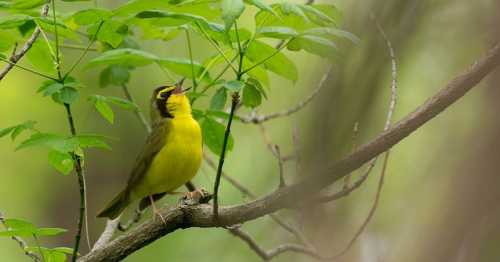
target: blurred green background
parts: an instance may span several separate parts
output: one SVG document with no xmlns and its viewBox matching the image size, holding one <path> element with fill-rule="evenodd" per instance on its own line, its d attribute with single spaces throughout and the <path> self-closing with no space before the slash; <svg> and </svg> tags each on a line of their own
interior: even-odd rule
<svg viewBox="0 0 500 262">
<path fill-rule="evenodd" d="M 465 0 L 446 1 L 424 0 L 361 1 L 332 0 L 344 14 L 343 28 L 361 37 L 361 45 L 342 47 L 342 56 L 335 62 L 327 83 L 313 103 L 295 115 L 264 124 L 274 142 L 279 144 L 285 154 L 293 152 L 292 132 L 298 130 L 303 157 L 302 172 L 296 173 L 294 163 L 285 164 L 285 174 L 289 181 L 320 170 L 350 151 L 353 124 L 359 122 L 359 143 L 366 142 L 382 130 L 389 101 L 391 73 L 388 52 L 384 42 L 369 16 L 370 10 L 376 15 L 393 43 L 398 63 L 398 97 L 395 118 L 399 119 L 413 110 L 470 64 L 498 38 L 500 3 L 492 0 L 469 1 Z M 381 201 L 374 218 L 355 245 L 341 261 L 498 261 L 500 236 L 500 195 L 497 163 L 500 158 L 498 136 L 500 130 L 498 76 L 492 76 L 452 107 L 398 145 L 392 151 Z M 3 138 L 0 142 L 0 209 L 6 216 L 26 219 L 39 225 L 67 228 L 69 232 L 55 239 L 42 239 L 45 246 L 72 246 L 78 210 L 78 191 L 76 175 L 62 176 L 47 164 L 46 150 L 32 149 L 14 152 L 16 144 Z M 91 150 L 86 158 L 90 236 L 95 242 L 106 221 L 94 218 L 96 213 L 124 184 L 131 166 L 144 141 L 146 132 L 132 113 L 118 110 L 114 126 L 104 121 L 84 98 L 94 93 L 123 96 L 119 88 L 98 89 L 98 71 L 79 69 L 76 75 L 87 86 L 74 110 L 78 131 L 103 134 L 119 139 L 112 142 L 113 151 Z M 301 210 L 278 212 L 289 222 L 300 226 L 323 254 L 333 254 L 342 250 L 365 218 L 372 203 L 379 174 L 380 161 L 366 184 L 348 197 L 325 205 L 320 205 Z M 245 244 L 222 229 L 192 229 L 175 232 L 134 253 L 125 261 L 259 261 L 258 257 Z M 35 93 L 43 79 L 22 71 L 14 70 L 0 84 L 0 128 L 28 120 L 38 120 L 38 129 L 58 133 L 68 133 L 64 108 Z M 278 184 L 278 165 L 264 144 L 257 126 L 236 122 L 233 131 L 235 147 L 226 160 L 225 171 L 261 195 L 271 192 Z M 258 111 L 264 113 L 289 108 L 311 92 L 325 73 L 327 61 L 302 53 L 290 55 L 299 67 L 300 77 L 296 84 L 273 76 L 269 98 Z M 149 96 L 155 87 L 171 80 L 155 66 L 136 69 L 132 75 L 131 93 L 147 114 Z M 269 249 L 294 239 L 265 216 L 242 226 Z M 188 55 L 182 40 L 166 45 L 156 42 L 143 42 L 143 48 L 154 53 Z M 0 261 L 28 261 L 14 242 L 6 238 L 0 238 Z M 221 195 L 222 204 L 235 204 L 247 200 L 227 182 L 223 181 Z M 211 190 L 215 172 L 204 164 L 194 182 Z M 206 58 L 211 47 L 200 39 L 195 39 L 194 57 Z M 275 261 L 311 261 L 302 255 L 286 253 Z M 64 50 L 65 64 L 70 65 L 81 51 Z M 80 8 L 80 4 L 65 5 L 64 10 Z M 106 6 L 115 6 L 118 2 L 98 1 Z M 170 197 L 164 204 L 175 204 L 177 197 Z M 204 100 L 196 106 L 205 107 L 208 101 Z M 83 239 L 82 252 L 88 249 Z M 341 187 L 333 186 L 331 192 Z"/>
</svg>

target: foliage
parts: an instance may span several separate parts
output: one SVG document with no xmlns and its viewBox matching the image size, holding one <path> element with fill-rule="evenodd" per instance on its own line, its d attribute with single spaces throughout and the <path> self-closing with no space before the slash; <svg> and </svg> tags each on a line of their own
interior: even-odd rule
<svg viewBox="0 0 500 262">
<path fill-rule="evenodd" d="M 51 248 L 41 247 L 38 243 L 39 237 L 45 237 L 56 236 L 67 232 L 67 229 L 57 228 L 49 228 L 43 227 L 41 228 L 37 227 L 32 223 L 25 220 L 20 219 L 8 218 L 9 219 L 4 219 L 3 223 L 8 229 L 0 232 L 0 237 L 24 237 L 33 238 L 36 246 L 28 246 L 24 247 L 25 251 L 36 253 L 40 253 L 43 258 L 43 261 L 60 262 L 66 261 L 66 255 L 70 255 L 74 251 L 70 248 L 62 247 Z"/>
<path fill-rule="evenodd" d="M 43 33 L 32 45 L 27 57 L 35 72 L 48 79 L 39 86 L 37 93 L 51 98 L 55 103 L 65 106 L 68 112 L 71 105 L 79 102 L 81 96 L 80 91 L 85 86 L 72 75 L 74 69 L 83 64 L 82 68 L 86 70 L 99 70 L 99 81 L 101 89 L 128 85 L 135 68 L 156 66 L 178 77 L 191 80 L 192 90 L 189 94 L 192 101 L 194 117 L 200 121 L 203 132 L 203 141 L 209 150 L 218 155 L 223 147 L 225 128 L 223 122 L 227 120 L 228 114 L 224 112 L 232 93 L 242 93 L 242 106 L 254 110 L 264 102 L 271 87 L 269 79 L 271 73 L 295 83 L 299 78 L 299 73 L 292 57 L 293 53 L 300 51 L 330 59 L 337 59 L 339 50 L 339 42 L 355 43 L 359 41 L 356 36 L 340 29 L 341 15 L 335 6 L 330 4 L 296 4 L 285 1 L 273 4 L 269 4 L 262 0 L 218 0 L 212 1 L 190 0 L 131 0 L 114 9 L 97 8 L 75 2 L 78 11 L 70 13 L 56 12 L 54 17 L 41 15 L 39 11 L 46 1 L 34 0 L 0 1 L 0 12 L 7 11 L 0 18 L 0 59 L 5 62 L 20 38 L 27 40 L 36 27 Z M 35 120 L 0 129 L 0 137 L 10 135 L 13 141 L 25 131 L 30 132 L 30 136 L 18 145 L 17 150 L 40 146 L 48 149 L 48 162 L 62 174 L 69 174 L 84 158 L 84 150 L 88 148 L 111 149 L 102 135 L 74 134 L 70 136 L 39 131 L 34 128 Z M 114 106 L 134 112 L 139 112 L 138 106 L 127 99 L 94 94 L 86 98 L 103 118 L 111 124 L 115 122 Z M 161 56 L 144 49 L 141 44 L 147 41 L 156 41 L 167 43 L 184 36 L 189 54 Z M 209 58 L 204 61 L 196 61 L 192 55 L 191 35 L 196 35 L 212 46 Z M 84 51 L 74 65 L 60 66 L 65 63 L 61 46 L 68 43 L 78 46 Z M 14 231 L 15 225 L 2 234 L 37 235 L 50 234 L 48 229 L 38 229 L 25 223 L 25 229 Z M 49 261 L 59 261 L 69 250 L 38 248 Z M 255 30 L 240 27 L 239 23 L 241 16 L 254 13 Z M 211 105 L 207 108 L 198 107 L 195 102 L 199 99 L 207 99 Z M 98 53 L 93 59 L 83 59 L 91 49 Z M 230 134 L 227 150 L 234 148 L 235 140 Z M 70 69 L 62 73 L 61 68 Z M 73 121 L 69 112 L 68 120 Z"/>
</svg>

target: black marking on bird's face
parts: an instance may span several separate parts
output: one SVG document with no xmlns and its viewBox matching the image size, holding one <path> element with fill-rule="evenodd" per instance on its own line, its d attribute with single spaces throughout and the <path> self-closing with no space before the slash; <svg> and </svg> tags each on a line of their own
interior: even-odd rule
<svg viewBox="0 0 500 262">
<path fill-rule="evenodd" d="M 157 88 L 156 88 L 154 92 L 156 99 L 156 104 L 157 108 L 159 111 L 161 116 L 165 118 L 173 118 L 173 115 L 168 112 L 166 105 L 168 99 L 173 92 L 175 88 L 175 86 L 162 86 Z"/>
</svg>

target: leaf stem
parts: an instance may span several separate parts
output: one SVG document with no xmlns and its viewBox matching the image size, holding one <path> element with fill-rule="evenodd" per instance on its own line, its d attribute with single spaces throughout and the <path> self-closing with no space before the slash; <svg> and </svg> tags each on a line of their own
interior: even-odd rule
<svg viewBox="0 0 500 262">
<path fill-rule="evenodd" d="M 104 22 L 104 20 L 101 20 L 101 22 L 99 24 L 95 34 L 92 37 L 87 46 L 82 53 L 75 63 L 73 64 L 68 72 L 64 74 L 63 81 L 67 78 L 70 74 L 78 65 L 86 55 L 95 41 L 100 30 L 101 29 Z"/>
<path fill-rule="evenodd" d="M 281 52 L 281 50 L 285 48 L 294 38 L 292 38 L 287 41 L 287 42 L 283 44 L 273 53 L 269 56 L 265 58 L 248 68 L 244 70 L 243 70 L 242 74 L 246 74 L 247 73 L 253 69 L 263 64 L 276 55 Z"/>
<path fill-rule="evenodd" d="M 196 92 L 197 86 L 198 86 L 195 73 L 193 57 L 192 49 L 191 38 L 189 33 L 189 29 L 184 30 L 186 34 L 186 38 L 188 46 L 188 51 L 191 64 L 191 69 L 193 85 L 193 91 Z"/>
<path fill-rule="evenodd" d="M 207 85 L 201 90 L 200 95 L 204 94 L 208 89 L 216 84 L 216 83 L 224 74 L 230 68 L 229 64 L 226 64 L 225 68 Z M 200 97 L 198 96 L 192 99 L 191 105 L 193 105 L 195 101 Z M 232 61 L 236 60 L 238 57 L 238 55 L 235 55 L 237 56 L 233 57 Z"/>
<path fill-rule="evenodd" d="M 36 71 L 23 66 L 19 65 L 16 63 L 15 63 L 3 58 L 0 58 L 0 61 L 4 62 L 13 66 L 21 69 L 26 71 L 37 75 L 42 77 L 56 81 L 58 81 L 58 79 L 42 73 Z"/>
<path fill-rule="evenodd" d="M 238 72 L 236 68 L 232 65 L 232 63 L 227 57 L 221 49 L 210 37 L 201 26 L 197 23 L 196 24 L 202 33 L 212 46 L 214 46 L 216 49 L 226 61 L 230 66 L 232 70 L 236 73 Z"/>
<path fill-rule="evenodd" d="M 55 39 L 55 49 L 56 55 L 55 59 L 56 67 L 59 79 L 63 79 L 62 76 L 60 68 L 59 46 L 59 40 L 57 28 L 56 15 L 55 0 L 52 0 L 52 10 L 54 27 Z"/>
<path fill-rule="evenodd" d="M 134 112 L 136 116 L 139 120 L 143 126 L 146 130 L 149 135 L 152 131 L 150 124 L 148 122 L 145 117 L 139 109 L 138 109 L 134 111 Z M 134 100 L 126 84 L 122 84 L 121 86 L 124 94 L 127 99 L 128 100 L 133 103 L 135 104 Z"/>
<path fill-rule="evenodd" d="M 40 244 L 37 236 L 35 235 L 37 234 L 33 234 L 33 237 L 35 241 L 35 243 L 37 247 L 39 254 L 40 252 L 41 261 L 45 262 L 45 258 L 43 252 L 42 252 Z"/>
<path fill-rule="evenodd" d="M 238 47 L 239 61 L 237 76 L 237 80 L 240 81 L 243 74 L 242 71 L 244 55 L 245 55 L 243 50 L 241 46 L 239 34 L 238 29 L 237 23 L 236 21 L 234 22 L 236 38 Z"/>
</svg>

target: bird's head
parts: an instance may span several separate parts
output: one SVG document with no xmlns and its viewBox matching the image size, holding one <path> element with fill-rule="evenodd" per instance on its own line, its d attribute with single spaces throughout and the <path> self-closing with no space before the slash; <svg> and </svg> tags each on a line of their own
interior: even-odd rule
<svg viewBox="0 0 500 262">
<path fill-rule="evenodd" d="M 191 88 L 182 89 L 183 79 L 177 83 L 173 85 L 168 85 L 160 87 L 155 90 L 155 94 L 156 106 L 160 113 L 162 117 L 169 118 L 173 118 L 176 116 L 187 115 L 191 115 L 191 110 L 190 103 L 188 99 L 184 93 Z"/>
</svg>

